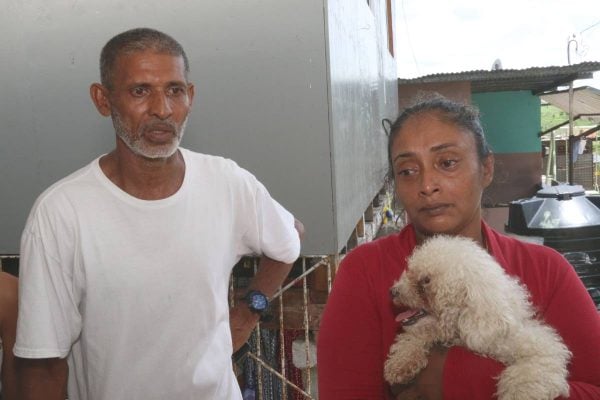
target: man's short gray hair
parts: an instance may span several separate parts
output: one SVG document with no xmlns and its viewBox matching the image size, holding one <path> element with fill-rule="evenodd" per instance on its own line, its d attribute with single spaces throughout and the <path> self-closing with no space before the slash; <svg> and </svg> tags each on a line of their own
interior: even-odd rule
<svg viewBox="0 0 600 400">
<path fill-rule="evenodd" d="M 186 54 L 181 45 L 172 37 L 162 32 L 148 28 L 136 28 L 121 33 L 115 36 L 106 43 L 101 52 L 100 61 L 100 67 L 101 83 L 110 90 L 112 86 L 113 71 L 116 60 L 121 55 L 150 50 L 159 53 L 183 57 L 186 79 L 189 72 L 189 62 Z"/>
</svg>

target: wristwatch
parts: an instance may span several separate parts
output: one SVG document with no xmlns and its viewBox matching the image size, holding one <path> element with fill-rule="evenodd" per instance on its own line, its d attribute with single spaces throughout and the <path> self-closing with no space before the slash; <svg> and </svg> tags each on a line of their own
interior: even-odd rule
<svg viewBox="0 0 600 400">
<path fill-rule="evenodd" d="M 241 299 L 247 304 L 250 311 L 260 316 L 260 321 L 264 321 L 268 318 L 269 301 L 267 296 L 263 293 L 257 290 L 252 290 L 247 292 L 245 296 Z"/>
</svg>

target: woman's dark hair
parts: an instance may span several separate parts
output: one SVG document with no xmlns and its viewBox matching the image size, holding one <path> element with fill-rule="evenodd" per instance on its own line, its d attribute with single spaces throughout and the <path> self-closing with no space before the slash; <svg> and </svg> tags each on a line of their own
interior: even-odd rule
<svg viewBox="0 0 600 400">
<path fill-rule="evenodd" d="M 492 153 L 483 131 L 479 117 L 479 112 L 477 108 L 473 106 L 460 103 L 450 100 L 438 94 L 428 94 L 426 97 L 421 96 L 417 98 L 415 103 L 402 111 L 396 120 L 391 126 L 388 141 L 388 155 L 390 178 L 393 178 L 393 168 L 391 154 L 392 145 L 398 133 L 410 117 L 429 112 L 434 112 L 442 121 L 449 122 L 471 133 L 474 139 L 479 159 L 482 162 Z"/>
</svg>

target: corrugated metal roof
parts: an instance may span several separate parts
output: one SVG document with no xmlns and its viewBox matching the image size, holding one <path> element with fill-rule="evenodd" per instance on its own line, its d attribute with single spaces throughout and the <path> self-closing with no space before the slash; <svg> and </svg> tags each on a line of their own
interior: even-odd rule
<svg viewBox="0 0 600 400">
<path fill-rule="evenodd" d="M 590 87 L 582 87 L 573 89 L 573 115 L 574 117 L 582 115 L 591 120 L 600 123 L 600 90 Z M 551 92 L 540 96 L 541 99 L 559 108 L 568 113 L 569 111 L 569 94 L 568 90 L 562 90 L 560 91 Z"/>
<path fill-rule="evenodd" d="M 472 93 L 507 91 L 530 90 L 535 94 L 540 94 L 544 92 L 555 90 L 557 87 L 567 85 L 572 80 L 592 78 L 595 71 L 600 71 L 600 62 L 585 62 L 568 66 L 533 67 L 525 69 L 501 69 L 488 71 L 484 70 L 469 71 L 454 73 L 445 73 L 433 74 L 411 79 L 398 79 L 398 85 L 456 82 L 470 81 Z"/>
</svg>

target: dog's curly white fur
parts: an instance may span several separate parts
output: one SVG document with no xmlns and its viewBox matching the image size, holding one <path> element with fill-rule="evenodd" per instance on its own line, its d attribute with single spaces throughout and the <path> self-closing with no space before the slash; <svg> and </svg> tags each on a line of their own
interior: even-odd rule
<svg viewBox="0 0 600 400">
<path fill-rule="evenodd" d="M 424 244 L 417 248 L 409 259 L 407 269 L 391 289 L 394 303 L 416 309 L 423 309 L 429 314 L 413 325 L 406 326 L 391 348 L 384 370 L 385 379 L 391 384 L 410 382 L 427 364 L 427 356 L 432 346 L 436 344 L 463 346 L 479 354 L 493 358 L 507 365 L 497 380 L 497 395 L 500 400 L 552 400 L 560 395 L 568 396 L 567 367 L 571 354 L 555 330 L 536 317 L 526 289 L 517 279 L 506 274 L 502 267 L 483 249 L 470 239 L 439 235 L 427 240 Z"/>
</svg>

